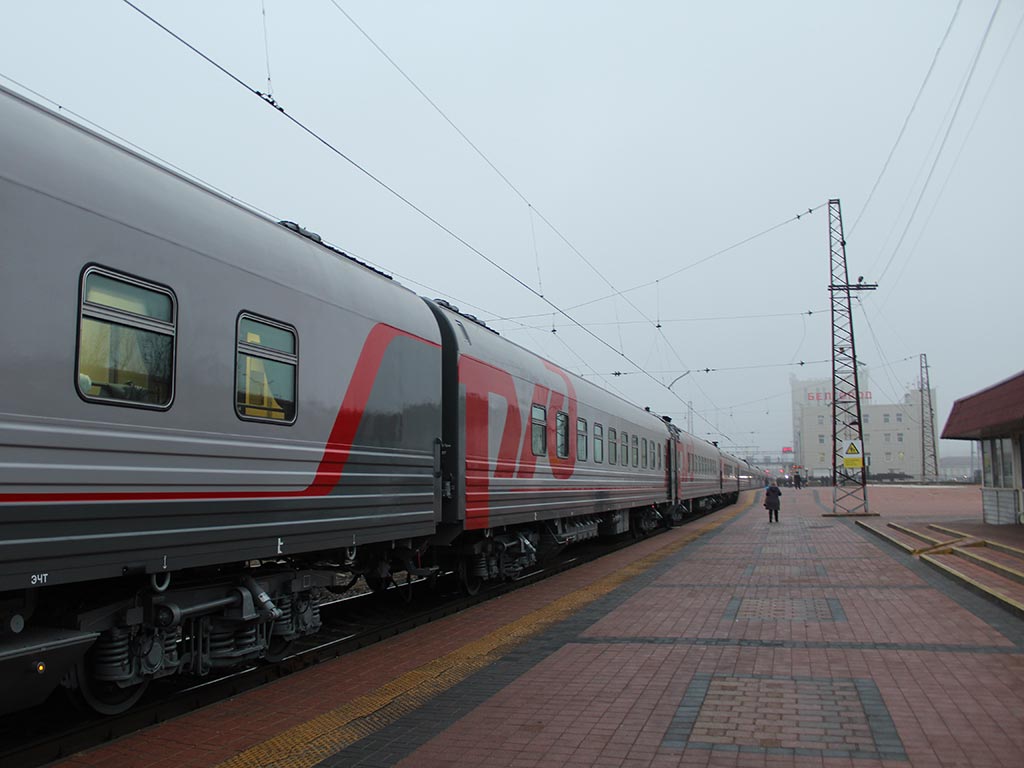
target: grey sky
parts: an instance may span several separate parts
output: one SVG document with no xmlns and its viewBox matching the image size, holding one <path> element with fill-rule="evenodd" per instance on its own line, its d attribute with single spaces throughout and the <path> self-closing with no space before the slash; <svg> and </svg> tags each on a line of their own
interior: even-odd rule
<svg viewBox="0 0 1024 768">
<path fill-rule="evenodd" d="M 268 56 L 273 96 L 293 116 L 562 309 L 622 290 L 657 280 L 811 208 L 824 207 L 751 242 L 623 297 L 569 310 L 612 347 L 601 344 L 323 146 L 121 2 L 7 2 L 0 31 L 0 72 L 247 203 L 321 233 L 327 240 L 390 272 L 415 291 L 448 299 L 489 321 L 506 336 L 654 410 L 685 421 L 684 401 L 693 400 L 698 435 L 772 452 L 791 442 L 788 376 L 829 377 L 830 346 L 827 199 L 841 198 L 851 275 L 882 283 L 854 314 L 859 357 L 869 365 L 874 402 L 891 401 L 917 380 L 919 352 L 928 354 L 940 430 L 954 400 L 1020 371 L 1022 254 L 1016 229 L 1021 206 L 1024 46 L 1016 35 L 1024 10 L 1021 0 L 1003 0 L 928 187 L 920 192 L 997 0 L 965 0 L 905 134 L 869 206 L 865 204 L 957 5 L 955 0 L 852 2 L 401 2 L 337 1 L 601 274 L 597 274 L 494 173 L 329 0 L 136 3 L 252 87 L 267 92 Z M 688 369 L 724 369 L 685 376 L 669 391 L 633 368 L 620 352 L 666 384 Z M 942 453 L 965 453 L 966 445 L 943 443 Z"/>
</svg>

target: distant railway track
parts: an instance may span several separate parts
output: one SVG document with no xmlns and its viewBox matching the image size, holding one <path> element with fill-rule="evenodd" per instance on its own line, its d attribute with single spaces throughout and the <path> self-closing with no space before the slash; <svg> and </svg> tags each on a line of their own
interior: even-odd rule
<svg viewBox="0 0 1024 768">
<path fill-rule="evenodd" d="M 76 709 L 59 691 L 43 706 L 6 716 L 0 726 L 0 764 L 6 768 L 35 768 L 232 697 L 450 615 L 630 546 L 636 540 L 627 534 L 611 543 L 588 542 L 571 548 L 551 562 L 512 581 L 484 586 L 476 596 L 459 593 L 455 573 L 441 575 L 432 590 L 427 579 L 395 586 L 381 592 L 339 598 L 321 605 L 322 631 L 301 641 L 280 661 L 252 666 L 217 678 L 182 685 L 180 680 L 157 681 L 135 707 L 122 715 L 103 717 Z M 415 589 L 415 598 L 409 602 L 401 592 Z M 693 515 L 686 523 L 704 515 Z M 665 532 L 660 528 L 651 535 Z"/>
</svg>

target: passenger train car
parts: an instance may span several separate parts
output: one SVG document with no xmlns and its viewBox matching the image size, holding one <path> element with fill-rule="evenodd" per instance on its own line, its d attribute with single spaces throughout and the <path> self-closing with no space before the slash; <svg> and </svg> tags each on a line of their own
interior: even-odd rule
<svg viewBox="0 0 1024 768">
<path fill-rule="evenodd" d="M 318 597 L 362 578 L 375 590 L 389 586 L 397 570 L 420 576 L 455 570 L 469 592 L 488 580 L 509 578 L 570 543 L 593 537 L 649 530 L 685 512 L 713 509 L 762 484 L 752 468 L 660 418 L 521 348 L 445 302 L 424 299 L 292 223 L 270 220 L 4 89 L 0 89 L 0 353 L 0 680 L 0 713 L 38 704 L 61 684 L 101 713 L 128 709 L 153 677 L 197 675 L 284 653 L 290 642 L 319 628 Z"/>
</svg>

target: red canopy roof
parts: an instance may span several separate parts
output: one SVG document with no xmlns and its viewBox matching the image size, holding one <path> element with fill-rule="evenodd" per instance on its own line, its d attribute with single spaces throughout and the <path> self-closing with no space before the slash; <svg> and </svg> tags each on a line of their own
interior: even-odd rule
<svg viewBox="0 0 1024 768">
<path fill-rule="evenodd" d="M 956 401 L 941 435 L 942 439 L 983 439 L 997 437 L 1007 437 L 1013 434 L 1024 432 L 1024 370 L 1017 375 L 986 389 Z"/>
</svg>

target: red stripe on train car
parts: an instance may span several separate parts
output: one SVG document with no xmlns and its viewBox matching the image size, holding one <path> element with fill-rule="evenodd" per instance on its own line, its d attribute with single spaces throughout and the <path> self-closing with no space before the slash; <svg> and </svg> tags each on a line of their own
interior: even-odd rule
<svg viewBox="0 0 1024 768">
<path fill-rule="evenodd" d="M 361 350 L 340 408 L 337 414 L 313 480 L 305 489 L 294 491 L 155 492 L 141 493 L 120 492 L 72 493 L 32 493 L 0 494 L 0 503 L 37 503 L 115 501 L 198 500 L 316 497 L 328 496 L 341 477 L 352 447 L 352 443 L 364 413 L 386 351 L 391 342 L 397 338 L 404 337 L 438 348 L 439 344 L 380 322 L 371 329 Z"/>
</svg>

